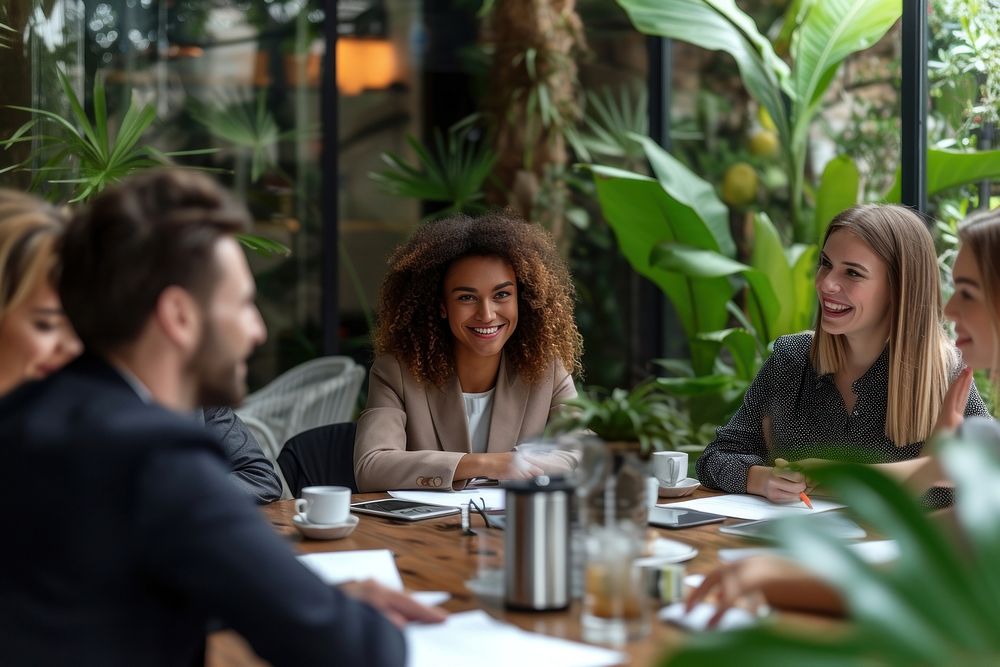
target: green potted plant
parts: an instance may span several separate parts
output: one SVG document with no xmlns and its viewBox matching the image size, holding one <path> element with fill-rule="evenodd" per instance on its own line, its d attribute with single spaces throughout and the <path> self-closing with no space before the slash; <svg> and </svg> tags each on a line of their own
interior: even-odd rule
<svg viewBox="0 0 1000 667">
<path fill-rule="evenodd" d="M 583 498 L 584 521 L 605 522 L 628 520 L 644 528 L 647 516 L 646 500 L 649 458 L 654 451 L 677 449 L 688 431 L 676 400 L 665 392 L 653 377 L 630 390 L 594 388 L 567 402 L 547 426 L 547 434 L 554 435 L 575 432 L 589 432 L 595 436 L 591 445 L 584 447 L 582 463 L 583 472 L 580 493 Z"/>
<path fill-rule="evenodd" d="M 880 471 L 859 464 L 833 463 L 809 471 L 812 478 L 848 505 L 848 513 L 899 545 L 899 557 L 888 567 L 865 562 L 829 529 L 805 517 L 785 520 L 776 527 L 776 537 L 784 554 L 816 573 L 840 592 L 851 621 L 831 635 L 827 627 L 769 622 L 734 632 L 711 632 L 692 636 L 659 664 L 677 667 L 718 664 L 765 665 L 996 665 L 1000 659 L 1000 577 L 996 565 L 1000 549 L 1000 495 L 995 492 L 1000 475 L 1000 457 L 990 425 L 965 430 L 964 439 L 945 441 L 936 453 L 955 486 L 955 506 L 943 516 L 928 515 L 910 491 Z"/>
</svg>

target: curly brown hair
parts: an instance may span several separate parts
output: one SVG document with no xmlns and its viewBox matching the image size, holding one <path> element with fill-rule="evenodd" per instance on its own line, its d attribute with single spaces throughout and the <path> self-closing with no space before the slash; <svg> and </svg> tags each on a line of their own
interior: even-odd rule
<svg viewBox="0 0 1000 667">
<path fill-rule="evenodd" d="M 390 267 L 380 290 L 378 319 L 373 338 L 376 354 L 393 354 L 417 379 L 441 386 L 456 372 L 453 350 L 453 337 L 447 321 L 440 314 L 444 278 L 448 269 L 455 261 L 468 256 L 495 256 L 506 260 L 514 270 L 517 281 L 518 324 L 504 348 L 507 361 L 523 379 L 530 383 L 537 382 L 553 360 L 559 360 L 571 374 L 581 374 L 582 339 L 574 321 L 575 290 L 569 272 L 550 235 L 541 227 L 503 212 L 495 212 L 472 218 L 461 215 L 426 223 L 406 242 L 394 251 L 388 261 Z"/>
</svg>

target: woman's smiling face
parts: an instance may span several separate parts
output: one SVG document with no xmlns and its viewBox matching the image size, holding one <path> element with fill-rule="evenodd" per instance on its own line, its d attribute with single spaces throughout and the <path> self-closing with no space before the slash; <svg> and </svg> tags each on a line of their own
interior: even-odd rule
<svg viewBox="0 0 1000 667">
<path fill-rule="evenodd" d="M 890 325 L 892 300 L 887 267 L 884 261 L 859 237 L 847 230 L 837 230 L 830 235 L 823 247 L 815 282 L 822 318 L 822 327 L 825 332 L 836 335 L 870 335 L 886 339 Z"/>
<path fill-rule="evenodd" d="M 456 360 L 465 357 L 491 357 L 498 356 L 516 328 L 518 319 L 517 287 L 514 269 L 506 260 L 495 256 L 468 256 L 455 261 L 445 274 L 441 310 L 442 316 L 446 317 L 455 342 Z"/>
<path fill-rule="evenodd" d="M 994 357 L 996 346 L 995 334 L 992 322 L 994 316 L 985 299 L 981 274 L 973 252 L 963 245 L 958 254 L 952 272 L 954 293 L 947 303 L 944 310 L 946 317 L 955 322 L 956 345 L 962 353 L 964 362 L 973 369 L 992 369 L 996 361 Z"/>
</svg>

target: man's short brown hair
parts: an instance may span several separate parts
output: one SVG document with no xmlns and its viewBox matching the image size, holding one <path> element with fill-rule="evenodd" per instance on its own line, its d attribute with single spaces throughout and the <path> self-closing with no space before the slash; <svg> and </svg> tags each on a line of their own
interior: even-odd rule
<svg viewBox="0 0 1000 667">
<path fill-rule="evenodd" d="M 249 215 L 212 178 L 194 171 L 170 169 L 146 172 L 105 190 L 73 218 L 61 244 L 62 269 L 58 287 L 63 307 L 86 348 L 103 353 L 135 340 L 153 312 L 161 293 L 170 286 L 181 286 L 206 303 L 218 279 L 212 256 L 214 246 L 221 237 L 248 229 Z"/>
</svg>

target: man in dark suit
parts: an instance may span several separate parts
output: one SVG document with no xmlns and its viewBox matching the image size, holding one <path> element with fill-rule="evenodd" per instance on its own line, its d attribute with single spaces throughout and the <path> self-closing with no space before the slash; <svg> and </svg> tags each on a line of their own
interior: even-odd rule
<svg viewBox="0 0 1000 667">
<path fill-rule="evenodd" d="M 163 171 L 142 175 L 99 195 L 71 225 L 64 240 L 60 292 L 65 310 L 89 352 L 45 381 L 26 385 L 0 402 L 0 445 L 11 490 L 0 557 L 0 663 L 7 665 L 190 665 L 203 664 L 206 622 L 215 617 L 242 634 L 262 657 L 278 665 L 402 665 L 405 651 L 402 635 L 373 605 L 395 620 L 440 620 L 442 615 L 372 583 L 354 585 L 350 595 L 326 586 L 295 560 L 292 550 L 259 515 L 250 498 L 227 480 L 229 466 L 217 441 L 188 416 L 197 405 L 232 405 L 245 393 L 246 357 L 266 336 L 255 302 L 253 280 L 233 233 L 245 228 L 249 218 L 208 177 L 193 172 Z"/>
</svg>

